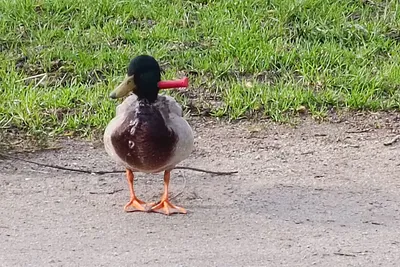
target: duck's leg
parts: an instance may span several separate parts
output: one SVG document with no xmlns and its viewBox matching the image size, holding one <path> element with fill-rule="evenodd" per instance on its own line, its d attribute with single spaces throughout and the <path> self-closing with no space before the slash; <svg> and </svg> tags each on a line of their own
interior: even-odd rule
<svg viewBox="0 0 400 267">
<path fill-rule="evenodd" d="M 185 214 L 187 213 L 185 209 L 180 207 L 178 207 L 170 203 L 168 199 L 168 190 L 170 178 L 170 171 L 165 171 L 164 174 L 164 192 L 160 202 L 152 206 L 151 211 L 162 213 L 166 215 L 169 215 L 173 213 L 181 213 Z"/>
<path fill-rule="evenodd" d="M 146 203 L 137 198 L 134 191 L 134 184 L 133 186 L 134 179 L 134 175 L 132 171 L 128 169 L 126 169 L 126 177 L 128 182 L 130 193 L 130 201 L 125 205 L 124 209 L 126 212 L 139 211 L 147 211 L 143 205 L 146 204 Z"/>
</svg>

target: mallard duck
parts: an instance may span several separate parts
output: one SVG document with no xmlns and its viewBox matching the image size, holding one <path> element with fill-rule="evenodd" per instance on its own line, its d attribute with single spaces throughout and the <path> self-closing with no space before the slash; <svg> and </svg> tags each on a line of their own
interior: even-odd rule
<svg viewBox="0 0 400 267">
<path fill-rule="evenodd" d="M 116 108 L 116 115 L 107 126 L 104 135 L 104 142 L 107 153 L 118 163 L 126 167 L 126 176 L 130 191 L 130 200 L 124 207 L 124 211 L 151 211 L 158 212 L 168 215 L 172 213 L 187 213 L 184 208 L 173 205 L 168 198 L 168 189 L 171 170 L 179 163 L 188 157 L 193 150 L 194 140 L 192 129 L 183 117 L 182 108 L 171 96 L 159 95 L 158 83 L 161 79 L 161 72 L 159 64 L 152 56 L 142 55 L 133 59 L 129 64 L 126 77 L 122 82 L 109 96 L 114 99 L 124 97 L 133 92 Z M 134 172 L 154 173 L 164 172 L 164 191 L 160 201 L 156 203 L 146 203 L 136 197 L 134 189 Z"/>
</svg>

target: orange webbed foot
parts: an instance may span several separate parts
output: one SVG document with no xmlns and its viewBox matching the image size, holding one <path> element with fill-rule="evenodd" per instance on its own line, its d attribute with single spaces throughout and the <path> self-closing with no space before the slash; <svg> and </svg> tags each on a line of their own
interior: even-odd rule
<svg viewBox="0 0 400 267">
<path fill-rule="evenodd" d="M 170 171 L 165 171 L 164 174 L 164 192 L 160 202 L 159 202 L 155 204 L 151 207 L 150 211 L 155 212 L 161 213 L 167 215 L 174 214 L 172 213 L 177 213 L 186 214 L 187 212 L 184 208 L 176 206 L 171 203 L 168 198 L 168 190 L 170 178 Z"/>
<path fill-rule="evenodd" d="M 173 205 L 168 199 L 164 199 L 159 202 L 151 207 L 150 211 L 155 212 L 161 213 L 167 215 L 174 214 L 172 213 L 177 213 L 186 214 L 187 212 L 184 208 Z"/>
<path fill-rule="evenodd" d="M 129 202 L 124 206 L 124 210 L 127 212 L 141 211 L 146 212 L 148 211 L 148 208 L 146 208 L 146 203 L 135 197 L 132 197 Z"/>
<path fill-rule="evenodd" d="M 132 171 L 128 169 L 126 169 L 126 175 L 130 191 L 130 201 L 124 206 L 124 210 L 127 212 L 140 211 L 148 212 L 148 208 L 146 208 L 147 205 L 152 207 L 152 202 L 150 205 L 145 203 L 145 202 L 137 198 L 134 191 L 133 180 L 134 182 L 134 176 Z"/>
</svg>

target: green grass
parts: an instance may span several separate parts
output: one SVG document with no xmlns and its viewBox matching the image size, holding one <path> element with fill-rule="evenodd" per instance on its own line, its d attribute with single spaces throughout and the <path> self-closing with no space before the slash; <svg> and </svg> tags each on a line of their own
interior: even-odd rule
<svg viewBox="0 0 400 267">
<path fill-rule="evenodd" d="M 222 116 L 232 119 L 264 116 L 280 122 L 296 115 L 296 110 L 303 105 L 313 116 L 324 117 L 330 109 L 359 110 L 400 110 L 400 5 L 398 0 L 386 1 L 356 0 L 350 1 L 306 0 L 245 0 L 207 1 L 93 0 L 0 0 L 0 128 L 32 135 L 51 136 L 68 133 L 89 134 L 94 130 L 102 131 L 114 114 L 116 103 L 108 99 L 108 94 L 125 74 L 126 66 L 130 59 L 138 54 L 147 53 L 157 58 L 165 70 L 164 79 L 173 78 L 183 74 L 189 75 L 191 82 L 190 91 L 174 94 L 189 112 Z M 38 86 L 41 77 L 24 81 L 22 79 L 41 73 L 49 73 Z"/>
</svg>

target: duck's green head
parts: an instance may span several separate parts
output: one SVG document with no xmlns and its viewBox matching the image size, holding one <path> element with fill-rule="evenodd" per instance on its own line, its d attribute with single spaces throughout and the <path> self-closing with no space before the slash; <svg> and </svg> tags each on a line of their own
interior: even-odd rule
<svg viewBox="0 0 400 267">
<path fill-rule="evenodd" d="M 161 71 L 160 67 L 158 63 L 153 57 L 146 55 L 140 55 L 131 60 L 128 69 L 126 78 L 123 81 L 109 96 L 114 99 L 123 97 L 127 95 L 131 92 L 137 95 L 138 99 L 146 99 L 150 102 L 154 102 L 157 98 L 159 90 L 158 83 L 161 79 Z"/>
</svg>

